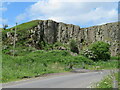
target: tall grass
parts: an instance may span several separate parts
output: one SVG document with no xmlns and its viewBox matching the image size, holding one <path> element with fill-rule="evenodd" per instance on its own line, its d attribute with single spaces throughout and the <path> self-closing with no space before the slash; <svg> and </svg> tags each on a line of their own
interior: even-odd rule
<svg viewBox="0 0 120 90">
<path fill-rule="evenodd" d="M 88 69 L 98 70 L 99 69 L 110 69 L 117 68 L 118 64 L 118 62 L 113 60 L 109 61 L 102 61 L 94 62 L 91 60 L 85 57 L 80 55 L 76 56 L 72 56 L 66 51 L 55 50 L 49 51 L 38 50 L 24 55 L 25 56 L 16 56 L 14 57 L 9 55 L 3 54 L 2 57 L 2 81 L 3 83 L 17 80 L 25 78 L 29 78 L 38 76 L 49 73 L 54 73 L 70 71 L 72 68 L 69 67 L 73 66 L 75 68 L 81 68 L 83 67 L 82 63 L 84 62 L 85 68 Z"/>
<path fill-rule="evenodd" d="M 104 78 L 104 79 L 96 84 L 96 88 L 114 88 L 113 85 L 113 75 L 109 75 L 105 77 Z M 118 84 L 118 89 L 120 89 L 120 83 L 119 79 L 120 81 L 118 74 L 119 73 L 114 73 L 114 76 L 117 82 L 116 84 Z"/>
<path fill-rule="evenodd" d="M 114 60 L 120 60 L 120 56 L 113 56 L 109 59 Z"/>
<path fill-rule="evenodd" d="M 48 73 L 50 73 L 63 72 L 71 70 L 69 68 L 69 64 L 70 66 L 71 62 L 75 64 L 80 64 L 82 62 L 87 62 L 91 63 L 92 61 L 82 56 L 75 56 L 75 57 L 70 55 L 67 51 L 60 51 L 56 50 L 58 51 L 48 51 L 50 52 L 42 51 L 36 51 L 28 54 L 24 56 L 17 56 L 13 57 L 8 55 L 3 55 L 3 60 L 2 65 L 3 63 L 2 69 L 3 73 L 2 74 L 2 80 L 3 82 L 7 82 L 16 80 L 20 79 L 33 77 L 42 75 Z"/>
<path fill-rule="evenodd" d="M 108 60 L 110 61 L 100 61 L 100 60 L 97 62 L 93 62 L 93 64 L 91 65 L 86 65 L 86 69 L 98 70 L 105 69 L 117 69 L 118 67 L 118 61 Z"/>
</svg>

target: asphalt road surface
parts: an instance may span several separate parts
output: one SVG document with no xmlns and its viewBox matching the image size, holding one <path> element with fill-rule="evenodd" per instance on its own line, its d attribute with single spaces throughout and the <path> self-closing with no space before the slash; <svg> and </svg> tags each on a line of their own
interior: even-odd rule
<svg viewBox="0 0 120 90">
<path fill-rule="evenodd" d="M 20 81 L 12 83 L 3 84 L 3 86 L 2 84 L 3 88 L 90 88 L 90 86 L 99 81 L 106 75 L 109 74 L 110 71 L 109 70 L 105 70 L 103 71 L 94 72 L 80 73 L 71 73 L 63 75 L 57 75 L 59 76 L 55 75 L 54 77 L 54 74 L 51 78 L 51 76 L 49 77 L 45 77 L 39 78 L 41 77 L 37 78 L 28 80 Z"/>
</svg>

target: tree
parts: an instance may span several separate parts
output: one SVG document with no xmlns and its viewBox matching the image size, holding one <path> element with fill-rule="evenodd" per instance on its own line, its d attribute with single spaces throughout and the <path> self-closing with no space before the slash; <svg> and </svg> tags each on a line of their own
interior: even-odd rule
<svg viewBox="0 0 120 90">
<path fill-rule="evenodd" d="M 110 45 L 109 44 L 102 41 L 98 41 L 94 43 L 89 46 L 89 50 L 92 52 L 95 57 L 94 60 L 106 60 L 110 59 L 110 50 L 109 52 Z"/>
<path fill-rule="evenodd" d="M 70 45 L 70 50 L 73 52 L 78 54 L 79 52 L 76 41 L 75 40 L 71 40 Z"/>
<path fill-rule="evenodd" d="M 3 28 L 5 31 L 8 26 L 7 24 L 3 24 Z"/>
</svg>

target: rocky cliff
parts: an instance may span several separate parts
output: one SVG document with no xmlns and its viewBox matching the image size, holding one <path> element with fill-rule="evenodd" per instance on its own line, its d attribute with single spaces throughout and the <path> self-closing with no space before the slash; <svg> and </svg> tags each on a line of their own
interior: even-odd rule
<svg viewBox="0 0 120 90">
<path fill-rule="evenodd" d="M 30 46 L 39 47 L 39 45 L 41 42 L 42 41 L 45 43 L 54 44 L 52 43 L 58 42 L 67 43 L 67 44 L 73 39 L 77 41 L 77 46 L 78 44 L 79 51 L 83 49 L 90 44 L 96 41 L 104 41 L 110 44 L 111 46 L 110 51 L 111 49 L 111 55 L 114 56 L 118 55 L 120 51 L 119 47 L 120 45 L 120 39 L 119 35 L 120 33 L 119 26 L 117 22 L 115 23 L 110 23 L 102 25 L 89 27 L 87 28 L 81 28 L 78 26 L 70 24 L 66 24 L 61 22 L 57 22 L 50 20 L 39 20 L 37 25 L 33 26 L 35 27 L 30 28 L 27 30 L 18 31 L 16 41 L 18 41 L 23 40 L 23 39 L 27 41 L 27 43 L 26 45 Z M 13 40 L 13 33 L 9 31 L 6 33 L 6 37 L 3 38 L 3 41 L 6 40 L 9 41 L 6 43 L 12 42 Z M 21 32 L 25 32 L 22 34 L 26 34 L 24 36 L 19 33 Z M 10 39 L 8 40 L 8 38 L 12 38 Z"/>
</svg>

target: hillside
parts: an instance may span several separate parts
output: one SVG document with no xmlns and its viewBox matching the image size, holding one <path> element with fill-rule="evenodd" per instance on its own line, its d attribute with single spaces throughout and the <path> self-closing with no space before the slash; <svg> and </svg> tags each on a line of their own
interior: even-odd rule
<svg viewBox="0 0 120 90">
<path fill-rule="evenodd" d="M 38 77 L 45 74 L 52 73 L 68 72 L 72 70 L 74 69 L 72 68 L 79 68 L 95 70 L 106 69 L 114 69 L 118 68 L 118 61 L 116 60 L 108 60 L 110 59 L 109 46 L 107 43 L 111 43 L 110 51 L 111 49 L 111 55 L 116 56 L 119 52 L 115 49 L 118 49 L 118 38 L 117 33 L 118 35 L 117 23 L 111 23 L 103 25 L 90 27 L 88 28 L 81 28 L 78 26 L 70 24 L 66 24 L 61 22 L 57 22 L 50 20 L 36 20 L 18 25 L 15 27 L 10 28 L 11 29 L 2 30 L 2 60 L 2 71 L 2 77 L 0 77 L 1 81 L 3 82 L 7 82 L 19 80 L 26 78 Z M 97 52 L 101 52 L 102 50 L 102 56 L 107 55 L 108 55 L 104 62 L 104 56 L 102 60 L 100 59 L 102 58 L 95 59 L 97 60 L 88 57 L 80 53 L 82 52 L 92 43 L 96 42 L 97 41 L 104 41 L 106 42 L 96 43 L 101 47 L 99 47 Z M 120 57 L 111 57 L 114 59 L 118 59 Z M 16 37 L 14 37 L 15 33 L 15 28 L 16 28 Z M 75 51 L 79 51 L 79 53 L 73 52 L 74 49 Z M 88 52 L 88 54 L 90 54 L 91 55 L 92 54 Z M 93 57 L 96 53 L 92 55 Z M 15 43 L 15 47 L 13 47 L 14 45 Z M 72 51 L 71 46 L 73 49 Z M 15 55 L 12 54 L 14 53 Z"/>
<path fill-rule="evenodd" d="M 32 21 L 18 25 L 17 27 L 16 42 L 16 48 L 29 48 L 29 47 L 33 49 L 39 49 L 39 50 L 52 47 L 51 45 L 57 43 L 61 44 L 60 43 L 64 44 L 64 47 L 69 48 L 68 45 L 71 40 L 73 40 L 77 41 L 77 45 L 80 53 L 84 48 L 85 48 L 92 43 L 98 41 L 103 41 L 109 43 L 111 46 L 110 51 L 111 49 L 111 55 L 114 56 L 118 55 L 120 50 L 119 51 L 118 45 L 119 47 L 119 37 L 118 33 L 119 33 L 118 25 L 117 21 L 116 23 L 110 23 L 102 25 L 85 28 L 81 28 L 78 26 L 70 24 L 66 24 L 61 22 L 57 22 L 50 20 L 35 20 L 33 21 Z M 3 49 L 7 48 L 11 48 L 13 45 L 14 33 L 15 27 L 5 30 L 2 31 L 3 47 Z M 9 51 L 8 53 L 10 53 Z"/>
</svg>

